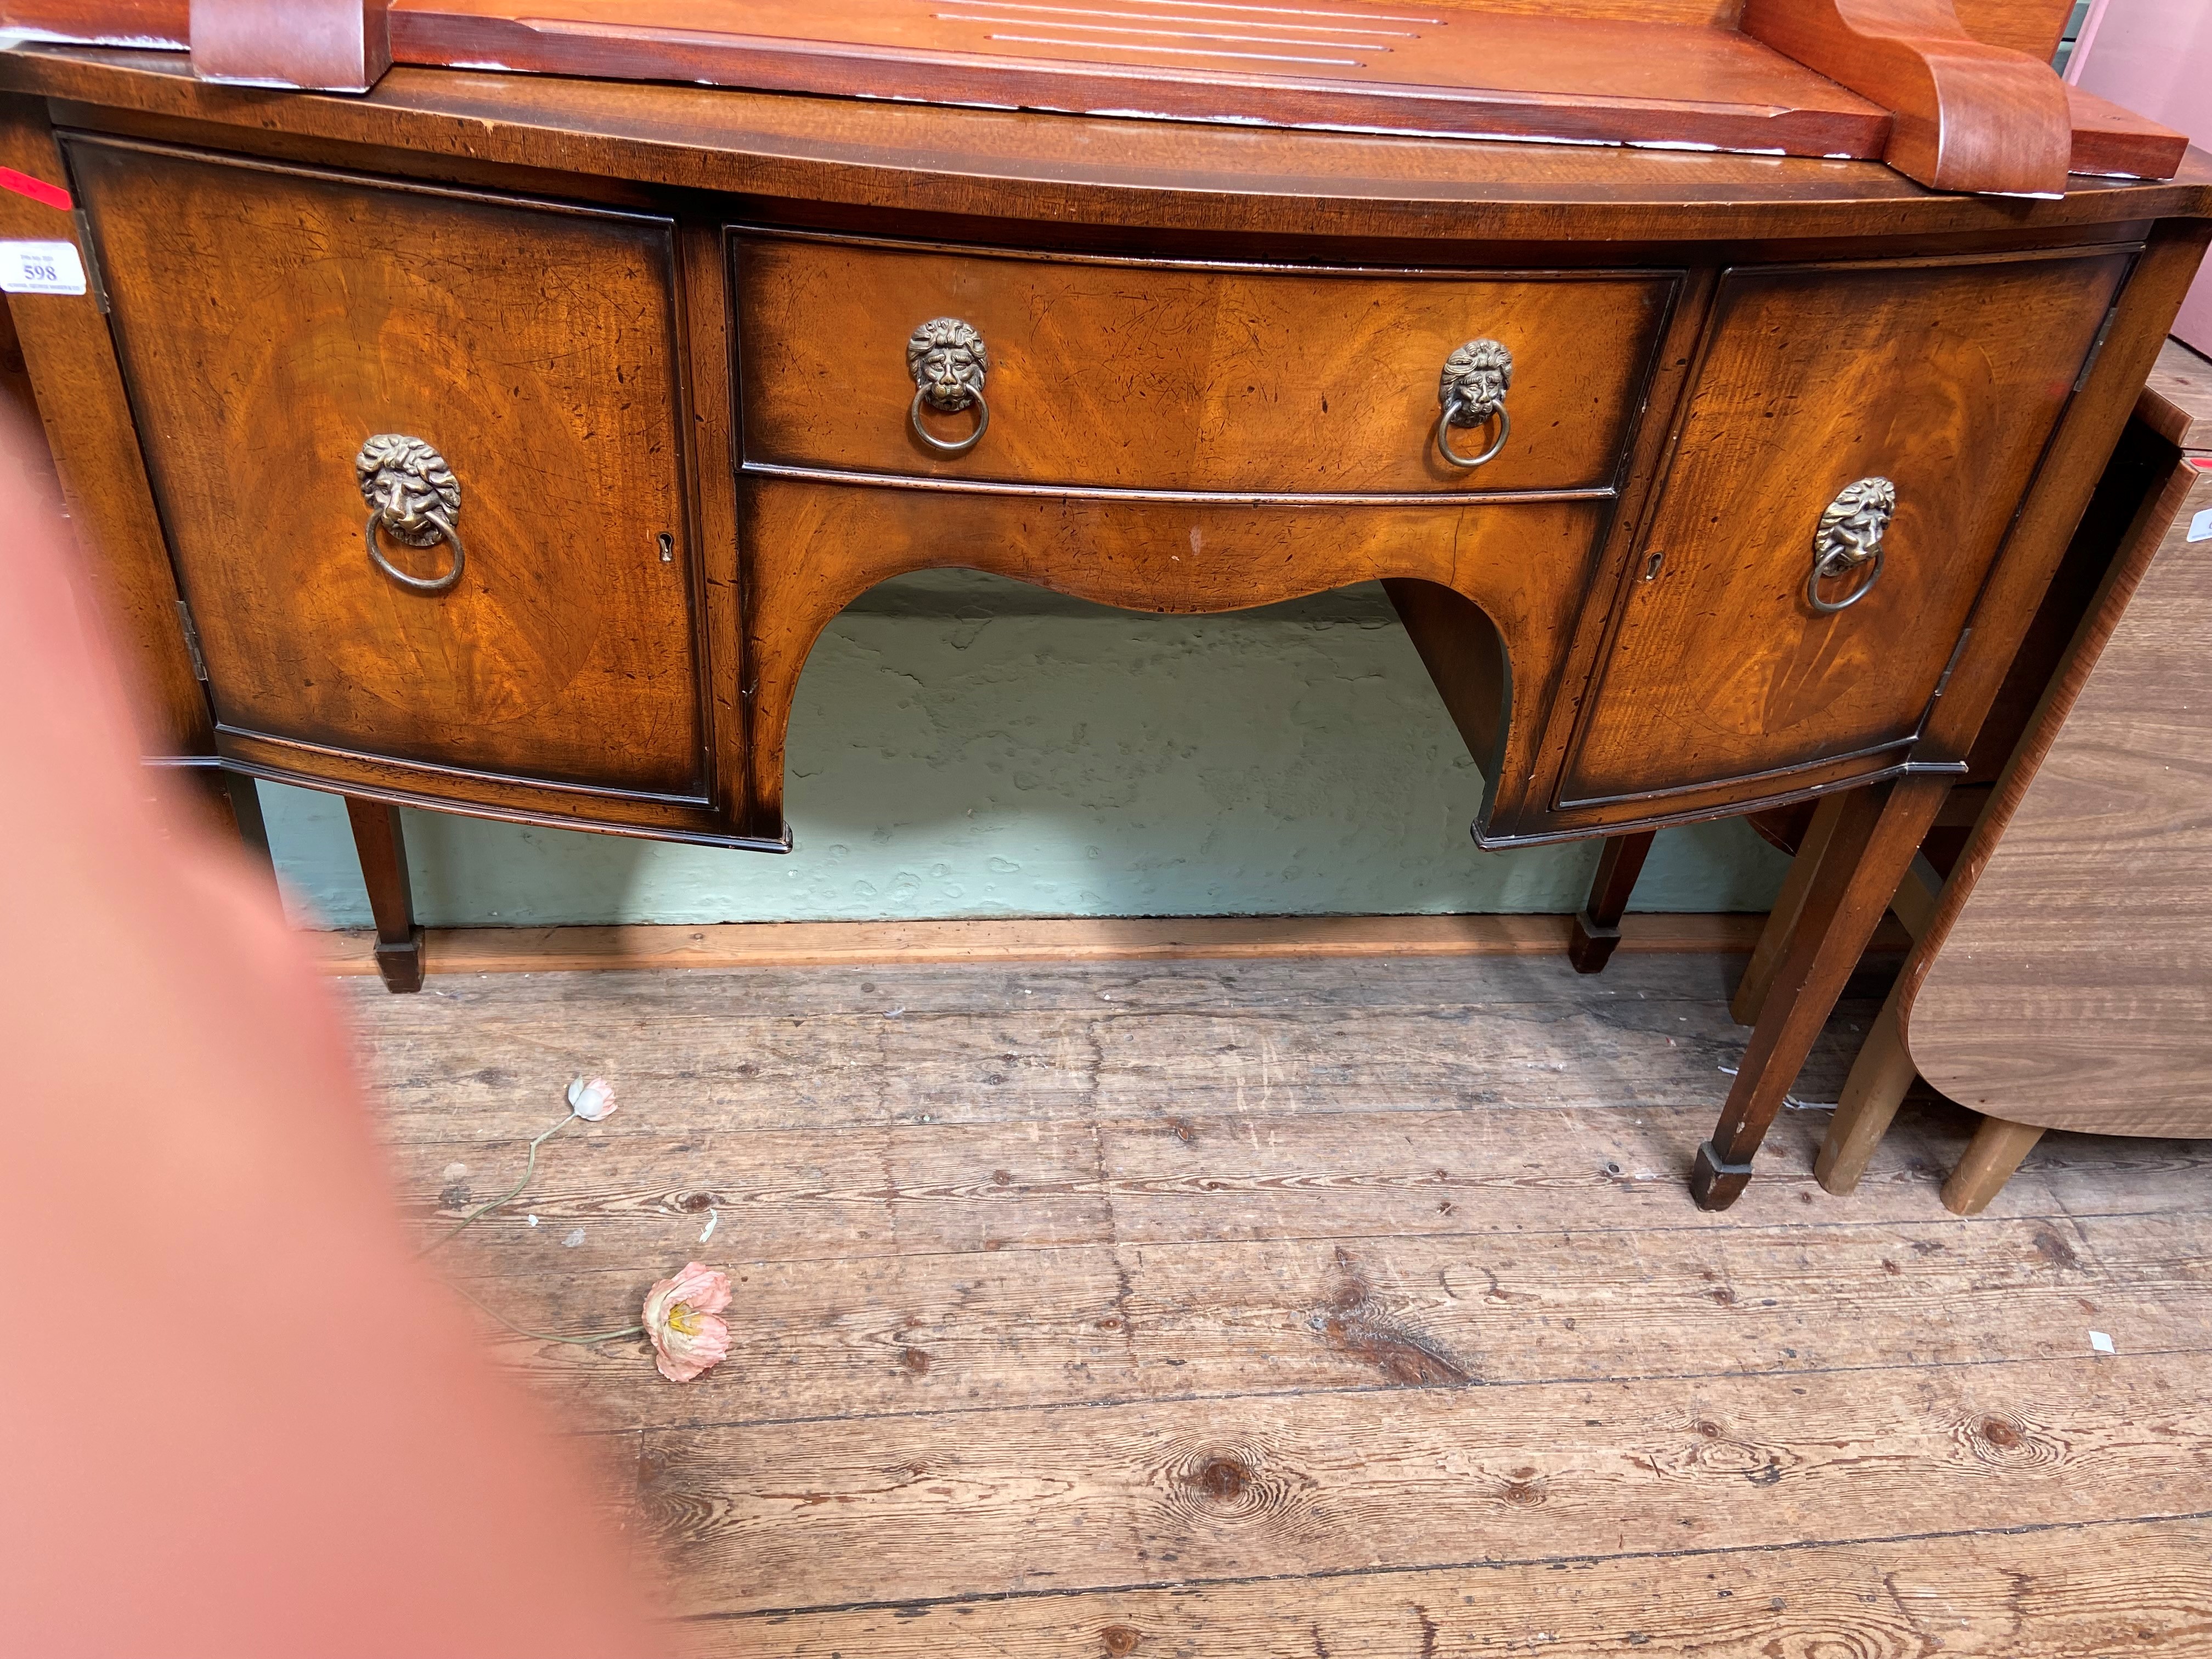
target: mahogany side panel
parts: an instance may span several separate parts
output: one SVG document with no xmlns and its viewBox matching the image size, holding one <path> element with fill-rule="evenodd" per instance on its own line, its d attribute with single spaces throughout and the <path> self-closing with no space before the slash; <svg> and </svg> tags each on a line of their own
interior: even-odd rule
<svg viewBox="0 0 2212 1659">
<path fill-rule="evenodd" d="M 9 296 L 9 308 L 87 573 L 131 689 L 143 751 L 151 757 L 180 758 L 212 753 L 212 726 L 207 698 L 194 669 L 178 611 L 179 592 L 106 319 L 94 295 Z M 26 100 L 9 98 L 0 109 L 0 164 L 51 185 L 66 186 L 66 174 L 42 112 Z M 12 192 L 0 192 L 0 237 L 79 241 L 71 215 Z"/>
</svg>

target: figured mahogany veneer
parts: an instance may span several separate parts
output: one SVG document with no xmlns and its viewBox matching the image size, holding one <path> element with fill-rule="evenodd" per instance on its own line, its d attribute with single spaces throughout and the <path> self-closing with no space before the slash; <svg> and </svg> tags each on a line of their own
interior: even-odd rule
<svg viewBox="0 0 2212 1659">
<path fill-rule="evenodd" d="M 785 734 L 809 650 L 842 605 L 901 571 L 965 565 L 1133 610 L 1219 612 L 1380 579 L 1485 777 L 1475 834 L 1487 846 L 1607 835 L 1834 796 L 1825 854 L 1693 1190 L 1724 1205 L 1977 734 L 2212 228 L 2212 168 L 2192 164 L 2172 185 L 2087 183 L 2048 203 L 1936 194 L 1865 163 L 1150 123 L 399 67 L 361 98 L 245 91 L 198 82 L 174 56 L 48 51 L 0 57 L 7 165 L 82 203 L 99 296 L 27 296 L 15 317 L 58 462 L 131 594 L 152 593 L 164 551 L 202 647 L 211 750 L 171 756 L 346 794 L 614 833 L 781 848 Z M 981 331 L 992 424 L 964 454 L 933 452 L 909 427 L 915 325 L 953 317 Z M 1438 457 L 1439 377 L 1454 347 L 1488 338 L 1512 355 L 1502 407 L 1456 441 L 1498 451 L 1478 467 Z M 356 811 L 391 981 L 419 967 L 394 817 Z M 421 501 L 380 495 L 381 570 L 370 558 L 356 454 L 376 434 L 422 439 Z M 8 194 L 0 217 L 23 235 L 74 234 L 68 215 Z M 1808 592 L 1816 557 L 1872 538 L 1881 556 Z M 444 514 L 468 546 L 461 576 L 434 533 Z"/>
<path fill-rule="evenodd" d="M 1073 487 L 1269 493 L 1455 495 L 1502 491 L 1610 491 L 1680 276 L 1646 272 L 1455 273 L 1091 259 L 747 233 L 734 249 L 743 428 L 747 463 Z M 978 448 L 957 459 L 933 454 L 910 432 L 906 341 L 916 325 L 942 315 L 969 322 L 987 342 L 992 428 Z M 1453 349 L 1475 337 L 1498 340 L 1514 354 L 1511 433 L 1496 459 L 1473 470 L 1448 465 L 1433 445 L 1442 369 Z M 969 424 L 958 416 L 928 422 L 950 438 Z"/>
<path fill-rule="evenodd" d="M 1732 270 L 1723 280 L 1704 357 L 1642 556 L 1560 789 L 1562 806 L 1621 800 L 1909 745 L 1917 738 L 1999 544 L 2130 262 L 2124 251 L 1978 261 Z M 1897 503 L 1881 580 L 1850 612 L 1823 617 L 1807 606 L 1804 548 L 1814 525 L 1807 509 L 1870 475 L 1894 483 Z"/>
<path fill-rule="evenodd" d="M 542 206 L 82 137 L 66 146 L 71 174 L 95 228 L 119 357 L 147 434 L 149 471 L 206 663 L 217 727 L 227 738 L 367 752 L 424 769 L 428 777 L 507 778 L 604 792 L 596 813 L 620 818 L 625 794 L 706 808 L 708 797 L 679 380 L 672 223 L 659 217 Z M 465 580 L 434 602 L 402 590 L 368 562 L 353 456 L 368 436 L 388 431 L 422 438 L 447 458 L 461 483 L 455 527 L 469 553 Z M 453 555 L 380 536 L 379 547 L 410 574 L 434 577 Z"/>
</svg>

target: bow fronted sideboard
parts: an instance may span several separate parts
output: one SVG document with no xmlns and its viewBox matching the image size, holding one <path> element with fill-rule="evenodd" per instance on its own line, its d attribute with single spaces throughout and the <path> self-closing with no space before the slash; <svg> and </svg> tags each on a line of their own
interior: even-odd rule
<svg viewBox="0 0 2212 1659">
<path fill-rule="evenodd" d="M 1382 580 L 1487 781 L 1474 837 L 1487 848 L 1609 835 L 1841 794 L 1846 801 L 1693 1189 L 1724 1206 L 1966 753 L 2212 233 L 2212 161 L 2191 154 L 2161 179 L 2083 177 L 2039 197 L 1940 192 L 1877 159 L 1589 142 L 1336 130 L 1334 120 L 1158 119 L 852 97 L 706 86 L 405 64 L 357 95 L 216 85 L 176 51 L 46 46 L 1 57 L 0 236 L 80 249 L 87 291 L 11 295 L 18 335 L 75 517 L 147 695 L 147 752 L 164 763 L 340 792 L 352 805 L 394 988 L 421 975 L 393 804 L 779 852 L 786 726 L 809 648 L 842 606 L 901 572 L 963 565 L 1133 610 L 1223 611 Z M 1866 143 L 1891 143 L 1893 112 L 1791 64 Z M 394 53 L 444 36 L 392 9 Z"/>
</svg>

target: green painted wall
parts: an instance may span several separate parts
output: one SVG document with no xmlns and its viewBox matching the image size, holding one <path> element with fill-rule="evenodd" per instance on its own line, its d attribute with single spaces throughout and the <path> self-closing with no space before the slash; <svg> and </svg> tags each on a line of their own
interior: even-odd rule
<svg viewBox="0 0 2212 1659">
<path fill-rule="evenodd" d="M 428 925 L 654 922 L 1023 915 L 1573 911 L 1587 889 L 1596 842 L 1486 854 L 1468 833 L 1483 784 L 1379 587 L 1368 586 L 1226 617 L 1161 617 L 1112 611 L 974 573 L 940 571 L 885 584 L 836 619 L 807 664 L 792 724 L 787 802 L 797 850 L 781 856 L 656 843 L 410 812 L 406 825 L 418 911 Z M 1639 884 L 1637 908 L 1747 911 L 1766 908 L 1786 862 L 1736 822 L 1664 832 Z M 303 920 L 351 927 L 370 920 L 337 798 L 264 785 L 278 868 Z"/>
</svg>

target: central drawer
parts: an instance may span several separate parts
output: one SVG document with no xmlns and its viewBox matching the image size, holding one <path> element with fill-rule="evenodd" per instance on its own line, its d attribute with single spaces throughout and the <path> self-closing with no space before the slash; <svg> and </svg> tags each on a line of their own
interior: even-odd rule
<svg viewBox="0 0 2212 1659">
<path fill-rule="evenodd" d="M 732 234 L 744 456 L 752 465 L 1060 487 L 1239 493 L 1429 495 L 1611 488 L 1679 279 L 1676 272 L 1469 272 L 1251 265 L 1059 257 L 744 230 Z M 1511 364 L 1499 416 L 1447 424 L 1443 439 L 1473 466 L 1447 460 L 1438 443 L 1445 366 L 1456 349 L 1489 341 Z M 943 320 L 938 347 L 956 355 L 981 341 L 981 403 L 943 410 L 921 396 L 908 349 L 917 327 Z M 932 446 L 963 444 L 981 427 L 981 437 L 957 455 Z"/>
</svg>

